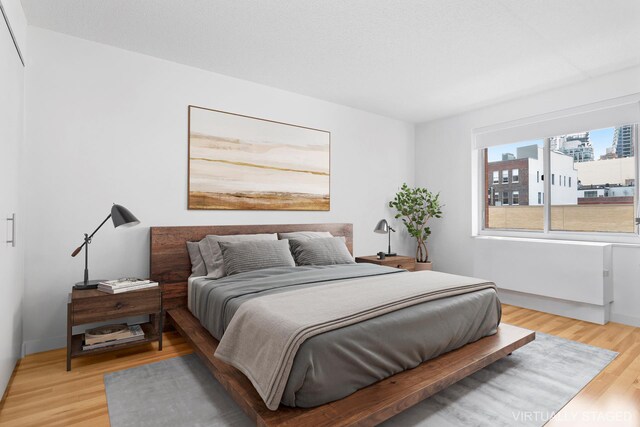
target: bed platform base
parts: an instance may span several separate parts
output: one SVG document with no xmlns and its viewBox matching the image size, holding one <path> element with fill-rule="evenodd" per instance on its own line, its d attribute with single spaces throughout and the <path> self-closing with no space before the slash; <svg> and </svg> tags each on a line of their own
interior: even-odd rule
<svg viewBox="0 0 640 427">
<path fill-rule="evenodd" d="M 497 333 L 423 363 L 415 368 L 398 374 L 364 388 L 340 400 L 309 409 L 282 407 L 276 411 L 269 411 L 248 379 L 238 370 L 214 357 L 218 342 L 185 307 L 168 310 L 168 317 L 178 331 L 193 347 L 196 353 L 240 407 L 261 427 L 284 426 L 374 426 L 405 410 L 445 388 L 498 360 L 535 339 L 535 332 L 507 324 L 501 324 Z"/>
</svg>

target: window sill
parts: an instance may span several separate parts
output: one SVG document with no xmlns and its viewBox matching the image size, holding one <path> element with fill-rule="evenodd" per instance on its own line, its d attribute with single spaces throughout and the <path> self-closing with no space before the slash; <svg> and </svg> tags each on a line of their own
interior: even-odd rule
<svg viewBox="0 0 640 427">
<path fill-rule="evenodd" d="M 618 246 L 640 246 L 640 235 L 633 233 L 587 233 L 585 235 L 581 233 L 563 232 L 554 232 L 546 233 L 532 231 L 528 232 L 504 230 L 482 230 L 476 235 L 472 235 L 473 238 L 491 240 L 502 240 L 519 241 L 570 244 L 599 245 L 605 245 L 610 244 Z"/>
</svg>

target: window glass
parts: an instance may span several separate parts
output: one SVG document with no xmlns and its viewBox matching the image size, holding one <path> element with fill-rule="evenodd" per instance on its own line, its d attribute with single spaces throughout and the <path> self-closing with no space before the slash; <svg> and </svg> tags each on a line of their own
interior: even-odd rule
<svg viewBox="0 0 640 427">
<path fill-rule="evenodd" d="M 526 230 L 544 230 L 544 214 L 542 193 L 544 189 L 544 181 L 541 176 L 544 169 L 544 158 L 543 153 L 544 141 L 540 139 L 490 147 L 485 150 L 486 192 L 489 196 L 484 210 L 484 228 Z M 501 179 L 498 184 L 492 179 L 499 170 Z M 511 182 L 507 174 L 511 171 L 512 176 Z"/>
<path fill-rule="evenodd" d="M 590 232 L 635 232 L 634 211 L 635 179 L 635 125 L 624 126 L 593 130 L 573 134 L 561 135 L 551 138 L 550 167 L 552 174 L 558 174 L 561 180 L 568 178 L 568 185 L 552 187 L 550 202 L 551 206 L 550 230 Z"/>
<path fill-rule="evenodd" d="M 507 191 L 503 191 L 502 201 L 502 205 L 506 206 L 509 205 L 509 192 Z"/>
</svg>

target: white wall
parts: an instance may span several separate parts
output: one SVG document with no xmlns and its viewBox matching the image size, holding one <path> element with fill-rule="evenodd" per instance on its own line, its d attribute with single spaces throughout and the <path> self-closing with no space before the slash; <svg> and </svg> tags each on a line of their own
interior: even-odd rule
<svg viewBox="0 0 640 427">
<path fill-rule="evenodd" d="M 578 174 L 583 185 L 626 184 L 627 180 L 631 179 L 635 179 L 635 173 L 634 169 L 635 161 L 635 157 L 620 158 L 603 160 L 599 160 L 591 162 L 581 162 L 575 164 Z"/>
<path fill-rule="evenodd" d="M 20 185 L 21 178 L 20 167 L 22 159 L 23 141 L 24 89 L 24 69 L 4 20 L 0 15 L 0 158 L 2 162 L 0 169 L 0 293 L 0 389 L 0 397 L 4 392 L 20 353 L 23 336 L 23 298 L 24 290 L 23 269 L 25 241 L 23 232 L 24 210 L 21 202 Z M 24 18 L 19 1 L 2 1 L 14 34 L 24 34 Z M 4 219 L 16 213 L 16 246 L 4 243 L 12 237 L 12 224 Z M 18 43 L 24 42 L 18 38 Z M 20 44 L 23 51 L 25 46 Z"/>
<path fill-rule="evenodd" d="M 431 249 L 430 253 L 438 270 L 467 275 L 475 275 L 474 261 L 482 248 L 477 239 L 472 237 L 472 215 L 476 208 L 472 204 L 477 197 L 476 189 L 472 187 L 472 129 L 546 113 L 640 92 L 640 68 L 633 68 L 559 89 L 546 92 L 417 126 L 416 131 L 416 185 L 421 185 L 441 191 L 441 198 L 446 204 L 443 219 L 432 225 Z M 640 247 L 628 247 L 616 246 L 613 250 L 613 284 L 614 302 L 612 306 L 612 320 L 640 325 Z M 532 270 L 545 267 L 537 260 L 531 260 Z M 514 277 L 522 272 L 513 271 Z M 579 264 L 567 268 L 580 268 Z"/>
<path fill-rule="evenodd" d="M 551 201 L 552 205 L 577 205 L 578 192 L 577 189 L 578 174 L 574 166 L 574 157 L 556 152 L 551 152 L 550 157 L 552 178 L 551 191 Z M 571 181 L 571 186 L 568 185 Z"/>
<path fill-rule="evenodd" d="M 141 226 L 122 231 L 106 227 L 97 234 L 90 249 L 90 277 L 95 278 L 148 275 L 148 226 L 157 225 L 354 222 L 355 254 L 372 254 L 386 248 L 386 237 L 372 232 L 376 222 L 391 215 L 386 203 L 405 180 L 412 185 L 414 174 L 414 125 L 307 97 L 36 28 L 28 27 L 27 38 L 30 45 L 26 78 L 27 155 L 30 171 L 26 187 L 30 226 L 26 236 L 30 247 L 26 257 L 25 340 L 26 353 L 64 346 L 67 295 L 73 283 L 82 279 L 83 260 L 69 257 L 85 232 L 91 232 L 108 213 L 112 202 L 126 206 L 143 222 Z M 327 130 L 332 134 L 331 161 L 331 212 L 241 211 L 187 211 L 187 108 L 191 104 Z M 395 248 L 402 253 L 410 249 L 410 241 L 398 246 L 401 237 L 394 236 Z"/>
</svg>

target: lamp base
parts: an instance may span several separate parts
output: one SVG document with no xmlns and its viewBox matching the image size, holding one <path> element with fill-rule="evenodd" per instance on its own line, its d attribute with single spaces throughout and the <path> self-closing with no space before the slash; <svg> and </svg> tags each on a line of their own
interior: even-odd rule
<svg viewBox="0 0 640 427">
<path fill-rule="evenodd" d="M 91 280 L 86 283 L 84 282 L 79 282 L 74 285 L 73 288 L 74 289 L 80 290 L 97 289 L 99 282 L 105 281 L 103 280 Z"/>
<path fill-rule="evenodd" d="M 386 253 L 385 255 L 386 257 L 390 257 L 397 256 L 397 253 Z"/>
</svg>

